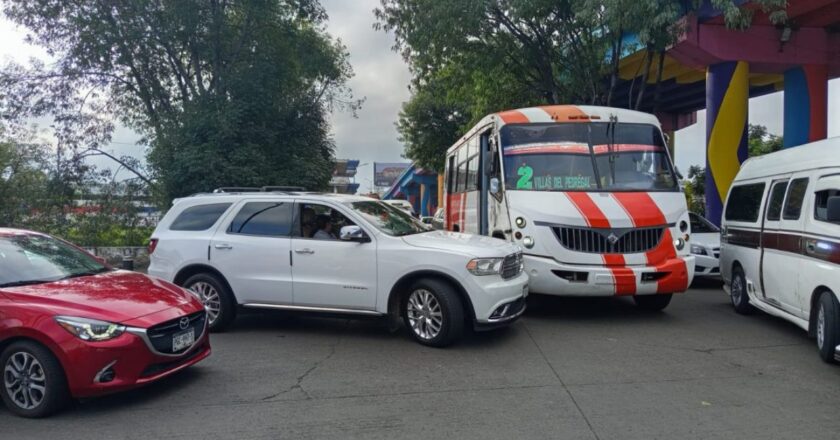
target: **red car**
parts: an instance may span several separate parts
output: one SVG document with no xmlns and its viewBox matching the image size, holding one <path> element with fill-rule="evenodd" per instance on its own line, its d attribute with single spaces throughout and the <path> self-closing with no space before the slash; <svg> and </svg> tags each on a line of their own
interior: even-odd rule
<svg viewBox="0 0 840 440">
<path fill-rule="evenodd" d="M 90 397 L 133 388 L 165 377 L 196 363 L 210 355 L 206 314 L 203 304 L 191 293 L 172 284 L 142 274 L 113 269 L 77 247 L 46 235 L 27 231 L 0 228 L 0 370 L 3 376 L 0 393 L 7 407 L 16 414 L 28 417 L 43 417 L 59 409 L 72 398 Z"/>
</svg>

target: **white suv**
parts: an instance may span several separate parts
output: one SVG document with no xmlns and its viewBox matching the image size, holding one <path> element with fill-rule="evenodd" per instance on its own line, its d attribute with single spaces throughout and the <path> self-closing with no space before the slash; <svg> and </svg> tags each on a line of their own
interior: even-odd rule
<svg viewBox="0 0 840 440">
<path fill-rule="evenodd" d="M 149 273 L 187 288 L 199 295 L 208 310 L 210 330 L 221 330 L 231 323 L 239 307 L 387 316 L 397 325 L 401 317 L 415 339 L 425 345 L 445 346 L 460 338 L 466 323 L 481 331 L 510 323 L 523 314 L 529 285 L 518 246 L 487 237 L 430 230 L 403 211 L 376 200 L 355 196 L 274 191 L 233 193 L 220 191 L 176 200 L 155 231 L 150 242 L 151 260 Z"/>
</svg>

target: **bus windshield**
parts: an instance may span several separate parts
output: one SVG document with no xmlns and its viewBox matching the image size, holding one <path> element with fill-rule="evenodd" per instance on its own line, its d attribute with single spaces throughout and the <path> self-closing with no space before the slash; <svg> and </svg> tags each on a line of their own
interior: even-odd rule
<svg viewBox="0 0 840 440">
<path fill-rule="evenodd" d="M 505 187 L 509 190 L 550 191 L 678 191 L 678 185 L 668 157 L 664 141 L 657 127 L 647 124 L 599 122 L 584 123 L 513 124 L 504 126 L 501 131 L 505 176 Z"/>
</svg>

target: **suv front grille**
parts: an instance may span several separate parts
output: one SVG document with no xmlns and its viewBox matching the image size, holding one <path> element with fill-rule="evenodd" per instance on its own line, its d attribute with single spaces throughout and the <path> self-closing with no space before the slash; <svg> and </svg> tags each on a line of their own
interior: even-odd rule
<svg viewBox="0 0 840 440">
<path fill-rule="evenodd" d="M 184 352 L 193 347 L 188 347 L 178 352 L 172 351 L 172 337 L 177 333 L 185 331 L 191 328 L 194 330 L 195 337 L 195 341 L 198 342 L 203 334 L 205 326 L 206 312 L 202 310 L 187 316 L 189 319 L 189 323 L 186 327 L 182 329 L 180 323 L 181 318 L 174 319 L 150 328 L 146 332 L 149 340 L 156 350 L 161 353 L 168 354 L 175 354 Z"/>
<path fill-rule="evenodd" d="M 513 278 L 517 276 L 521 273 L 522 269 L 522 253 L 509 254 L 504 260 L 501 274 L 503 279 L 509 279 Z"/>
<path fill-rule="evenodd" d="M 631 228 L 607 228 L 603 229 L 562 226 L 552 228 L 560 243 L 567 249 L 578 252 L 604 254 L 626 254 L 647 252 L 658 246 L 662 238 L 665 227 Z"/>
</svg>

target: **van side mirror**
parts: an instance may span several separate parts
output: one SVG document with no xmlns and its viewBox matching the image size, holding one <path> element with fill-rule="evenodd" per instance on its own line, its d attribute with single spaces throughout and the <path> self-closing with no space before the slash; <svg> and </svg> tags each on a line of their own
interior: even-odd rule
<svg viewBox="0 0 840 440">
<path fill-rule="evenodd" d="M 340 239 L 344 241 L 353 241 L 362 243 L 363 242 L 369 242 L 370 238 L 366 236 L 364 232 L 360 227 L 355 225 L 341 227 L 340 233 Z"/>
<path fill-rule="evenodd" d="M 826 216 L 827 221 L 836 223 L 840 222 L 840 196 L 833 196 L 828 198 L 827 203 L 827 209 Z"/>
<path fill-rule="evenodd" d="M 490 193 L 495 195 L 499 193 L 500 191 L 500 182 L 498 178 L 494 177 L 490 179 L 489 186 L 489 191 Z"/>
</svg>

